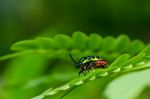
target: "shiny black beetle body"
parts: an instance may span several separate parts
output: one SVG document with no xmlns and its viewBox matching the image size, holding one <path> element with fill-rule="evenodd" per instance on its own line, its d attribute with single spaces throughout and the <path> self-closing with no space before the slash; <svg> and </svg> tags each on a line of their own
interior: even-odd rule
<svg viewBox="0 0 150 99">
<path fill-rule="evenodd" d="M 88 71 L 89 73 L 89 70 L 97 68 L 107 68 L 108 66 L 108 64 L 106 60 L 102 59 L 102 57 L 98 56 L 87 56 L 80 59 L 79 62 L 76 62 L 70 53 L 70 58 L 71 58 L 75 65 L 75 67 L 80 69 L 79 74 L 79 76 L 82 72 L 84 76 L 85 75 L 86 75 Z"/>
</svg>

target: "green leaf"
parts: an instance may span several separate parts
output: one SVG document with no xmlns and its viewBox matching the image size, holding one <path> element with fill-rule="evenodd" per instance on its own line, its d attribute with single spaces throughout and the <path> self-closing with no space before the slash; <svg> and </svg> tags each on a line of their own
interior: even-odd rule
<svg viewBox="0 0 150 99">
<path fill-rule="evenodd" d="M 87 39 L 88 39 L 86 35 L 84 33 L 80 32 L 76 32 L 74 33 L 73 34 L 73 44 L 74 48 L 82 50 L 87 48 Z"/>
<path fill-rule="evenodd" d="M 36 40 L 39 44 L 41 48 L 46 49 L 51 49 L 55 47 L 54 40 L 54 39 L 46 37 L 37 37 Z"/>
<path fill-rule="evenodd" d="M 20 99 L 21 96 L 26 98 L 26 96 L 29 98 L 40 93 L 41 93 L 37 98 L 51 98 L 60 96 L 63 92 L 68 94 L 69 91 L 75 90 L 74 88 L 82 85 L 86 86 L 86 84 L 84 83 L 94 80 L 98 78 L 100 79 L 104 76 L 106 80 L 103 88 L 105 88 L 110 81 L 109 78 L 113 80 L 111 77 L 115 78 L 122 74 L 126 74 L 130 72 L 140 71 L 146 69 L 150 68 L 150 60 L 149 56 L 150 50 L 150 45 L 146 46 L 139 40 L 130 41 L 127 35 L 120 35 L 117 39 L 111 36 L 107 36 L 103 39 L 100 35 L 96 34 L 91 34 L 88 38 L 85 33 L 79 32 L 74 32 L 72 38 L 66 35 L 61 34 L 55 35 L 54 39 L 45 37 L 39 37 L 34 40 L 26 40 L 20 41 L 14 44 L 11 48 L 12 50 L 19 51 L 5 56 L 0 57 L 0 61 L 12 58 L 14 58 L 7 66 L 4 76 L 6 82 L 4 82 L 4 89 L 6 86 L 9 90 L 2 90 L 2 92 L 7 93 L 5 98 L 7 99 L 7 96 Z M 77 76 L 78 70 L 76 71 L 68 54 L 71 53 L 75 60 L 79 61 L 82 57 L 92 55 L 98 55 L 103 56 L 105 60 L 109 62 L 108 68 L 100 68 L 91 70 L 86 76 Z M 31 81 L 42 75 L 43 77 L 47 76 L 47 79 L 44 78 L 44 82 L 39 82 L 33 81 L 37 84 L 32 89 L 28 89 L 29 87 L 24 90 L 25 83 Z M 48 90 L 42 94 L 41 92 L 50 86 L 55 88 Z M 67 73 L 68 77 L 66 78 L 65 72 Z M 33 83 L 28 84 L 33 86 Z M 32 90 L 32 93 L 28 90 Z M 103 93 L 102 91 L 98 93 Z M 131 57 L 129 60 L 129 56 Z M 87 97 L 89 96 L 87 93 Z M 62 85 L 63 86 L 57 86 Z M 18 94 L 19 91 L 19 96 Z"/>
<path fill-rule="evenodd" d="M 75 59 L 75 60 L 78 59 L 78 60 L 82 57 L 83 57 L 81 50 L 74 49 L 70 52 Z"/>
<path fill-rule="evenodd" d="M 126 61 L 124 64 L 124 65 L 125 68 L 129 66 L 128 65 L 132 66 L 130 65 L 135 66 L 132 64 L 134 64 L 141 61 L 145 56 L 145 53 L 140 53 L 134 57 L 130 59 L 128 60 L 130 61 Z"/>
<path fill-rule="evenodd" d="M 122 35 L 118 37 L 116 41 L 116 51 L 121 52 L 122 52 L 126 51 L 129 45 L 130 41 L 128 37 L 129 36 L 123 35 Z"/>
<path fill-rule="evenodd" d="M 145 53 L 146 55 L 150 55 L 150 45 L 149 45 L 145 47 L 141 52 Z"/>
<path fill-rule="evenodd" d="M 55 41 L 56 47 L 62 49 L 66 49 L 71 48 L 72 44 L 72 39 L 69 37 L 65 35 L 59 34 L 61 35 L 56 35 L 55 37 Z"/>
<path fill-rule="evenodd" d="M 146 56 L 147 59 L 150 59 L 150 56 Z"/>
<path fill-rule="evenodd" d="M 142 50 L 144 47 L 144 43 L 142 41 L 138 40 L 134 40 L 133 43 L 132 41 L 129 47 L 128 52 L 132 54 L 135 54 Z"/>
<path fill-rule="evenodd" d="M 17 42 L 11 46 L 11 50 L 18 51 L 24 50 L 35 49 L 39 48 L 39 44 L 34 40 L 23 40 L 25 41 L 21 41 Z"/>
<path fill-rule="evenodd" d="M 34 79 L 35 77 L 39 77 L 43 72 L 47 66 L 46 62 L 47 63 L 48 62 L 47 57 L 46 59 L 43 55 L 39 55 L 35 53 L 27 53 L 29 54 L 25 54 L 14 59 L 10 61 L 8 67 L 10 68 L 6 68 L 4 75 L 5 83 L 4 87 L 7 87 L 7 90 L 5 90 L 6 96 L 5 94 L 4 99 L 22 99 L 20 98 L 25 97 L 29 99 L 33 93 L 33 92 L 25 90 L 23 87 L 24 84 L 30 80 Z M 18 94 L 19 92 L 19 96 Z"/>
<path fill-rule="evenodd" d="M 103 42 L 102 49 L 104 51 L 108 52 L 109 51 L 113 51 L 115 46 L 115 39 L 113 37 L 109 36 L 105 37 Z"/>
<path fill-rule="evenodd" d="M 104 77 L 111 74 L 109 73 L 112 71 L 108 71 L 103 69 L 96 69 L 96 70 L 89 73 L 85 76 L 80 77 L 76 78 L 65 84 L 59 87 L 52 89 L 54 90 L 46 91 L 46 94 L 45 92 L 38 96 L 38 97 L 42 97 L 45 98 L 43 97 L 50 96 L 48 97 L 55 95 L 59 92 L 63 92 L 61 91 L 66 92 L 67 92 L 67 91 L 72 89 L 73 88 L 81 85 L 85 83 L 86 82 L 94 80 L 97 78 L 102 77 Z M 144 64 L 144 65 L 139 68 L 140 67 L 131 69 L 129 71 L 130 71 L 134 70 L 133 71 L 142 69 L 144 68 L 150 68 L 150 62 L 145 64 Z M 122 70 L 124 71 L 121 72 L 128 72 L 126 71 Z M 118 74 L 120 75 L 119 71 Z M 42 98 L 38 98 L 41 99 L 42 99 Z M 145 67 L 143 66 L 145 65 Z M 117 72 L 116 73 L 117 75 Z"/>
<path fill-rule="evenodd" d="M 61 91 L 65 91 L 64 92 L 68 90 L 70 90 L 75 87 L 79 86 L 85 83 L 86 82 L 91 81 L 95 79 L 93 75 L 95 75 L 99 74 L 99 76 L 106 76 L 104 75 L 105 71 L 100 69 L 98 70 L 93 71 L 95 72 L 89 72 L 91 73 L 87 74 L 87 76 L 80 77 L 76 78 L 69 82 L 59 87 L 55 88 L 51 90 L 48 90 L 41 94 L 37 96 L 32 98 L 33 99 L 37 99 L 37 97 L 40 97 L 38 99 L 42 99 L 46 97 L 47 96 L 52 96 L 56 94 Z"/>
<path fill-rule="evenodd" d="M 148 77 L 146 76 L 150 74 L 150 70 L 144 70 L 146 71 L 137 72 L 128 74 L 124 76 L 122 76 L 111 82 L 107 87 L 104 93 L 107 97 L 109 99 L 134 99 L 138 97 L 141 92 L 145 89 L 145 87 L 149 85 L 150 81 L 150 79 L 146 78 Z"/>
<path fill-rule="evenodd" d="M 43 55 L 39 55 L 35 53 L 30 52 L 32 53 L 26 53 L 26 54 L 19 57 L 18 57 L 10 62 L 9 67 L 10 68 L 6 69 L 6 77 L 5 75 L 6 81 L 7 83 L 12 84 L 21 83 L 30 79 L 34 77 L 35 77 L 41 73 L 43 68 L 46 68 L 41 66 L 44 66 L 47 61 L 45 57 Z"/>
<path fill-rule="evenodd" d="M 120 68 L 127 60 L 128 62 L 129 56 L 128 54 L 124 54 L 122 55 L 118 58 L 110 65 L 108 69 L 110 70 L 108 71 L 111 71 L 117 68 Z"/>
<path fill-rule="evenodd" d="M 88 48 L 92 50 L 96 50 L 100 48 L 102 45 L 102 37 L 100 35 L 96 34 L 92 34 L 89 36 L 88 43 Z"/>
<path fill-rule="evenodd" d="M 19 56 L 21 56 L 25 54 L 27 54 L 33 52 L 32 50 L 26 50 L 28 51 L 23 51 L 10 54 L 0 57 L 0 61 L 1 61 L 12 58 Z"/>
<path fill-rule="evenodd" d="M 68 60 L 69 56 L 69 55 L 68 51 L 64 50 L 58 50 L 60 51 L 56 51 L 54 55 L 55 58 L 62 58 L 64 60 Z"/>
<path fill-rule="evenodd" d="M 31 99 L 42 99 L 46 96 L 48 92 L 52 90 L 52 88 L 51 88 L 47 90 L 40 95 L 33 98 Z"/>
</svg>

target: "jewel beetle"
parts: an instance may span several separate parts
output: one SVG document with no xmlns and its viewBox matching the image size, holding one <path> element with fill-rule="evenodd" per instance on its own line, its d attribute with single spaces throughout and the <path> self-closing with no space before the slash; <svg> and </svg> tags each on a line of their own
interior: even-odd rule
<svg viewBox="0 0 150 99">
<path fill-rule="evenodd" d="M 69 54 L 70 57 L 74 64 L 76 68 L 80 69 L 79 74 L 79 76 L 82 72 L 83 75 L 86 75 L 90 70 L 98 68 L 108 68 L 108 62 L 105 60 L 100 56 L 87 56 L 82 58 L 77 62 L 75 61 L 71 54 Z"/>
</svg>

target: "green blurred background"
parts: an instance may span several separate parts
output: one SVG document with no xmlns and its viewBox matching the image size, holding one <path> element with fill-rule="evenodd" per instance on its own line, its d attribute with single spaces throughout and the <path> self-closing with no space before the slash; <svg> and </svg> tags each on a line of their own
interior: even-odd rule
<svg viewBox="0 0 150 99">
<path fill-rule="evenodd" d="M 128 35 L 132 39 L 136 38 L 148 42 L 150 41 L 149 36 L 150 38 L 150 0 L 87 0 L 27 0 L 0 0 L 0 56 L 10 53 L 10 46 L 14 43 L 20 40 L 29 39 L 39 36 L 53 37 L 57 34 L 66 34 L 71 36 L 74 31 L 81 31 L 87 34 L 94 33 L 98 33 L 103 36 L 111 35 L 115 37 L 122 33 Z M 28 55 L 18 57 L 10 61 L 4 61 L 0 63 L 1 67 L 0 73 L 2 79 L 0 81 L 3 85 L 3 79 L 6 78 L 5 81 L 7 83 L 1 95 L 7 99 L 20 99 L 20 97 L 24 97 L 24 99 L 27 99 L 32 96 L 32 97 L 39 94 L 51 86 L 56 86 L 61 85 L 66 82 L 77 76 L 76 74 L 78 71 L 68 66 L 72 65 L 70 61 L 66 60 L 59 63 L 55 63 L 57 59 L 50 60 L 42 56 L 33 54 L 26 54 Z M 90 94 L 89 90 L 93 90 L 98 92 L 102 91 L 109 80 L 113 78 L 110 77 L 106 79 L 100 79 L 89 83 L 84 85 L 73 92 L 66 99 L 78 99 L 76 98 L 85 99 L 91 99 L 94 95 L 94 97 L 101 97 L 101 94 L 95 93 Z M 83 92 L 82 96 L 79 91 L 79 90 Z M 50 65 L 55 65 L 55 67 L 49 66 Z M 61 65 L 63 67 L 57 67 Z M 65 69 L 69 71 L 67 73 Z M 90 86 L 87 88 L 84 86 Z M 144 97 L 139 99 L 145 99 Z M 89 94 L 87 96 L 84 94 Z M 100 99 L 96 98 L 94 99 Z"/>
<path fill-rule="evenodd" d="M 10 45 L 19 40 L 26 39 L 41 35 L 52 36 L 58 33 L 68 34 L 71 35 L 71 33 L 78 30 L 84 32 L 88 34 L 93 32 L 95 33 L 99 33 L 102 35 L 112 35 L 116 36 L 120 33 L 124 33 L 128 34 L 132 38 L 139 38 L 145 41 L 149 41 L 150 31 L 150 1 L 148 0 L 106 0 L 92 0 L 94 1 L 88 0 L 62 0 L 64 1 L 56 0 L 1 0 L 0 3 L 0 45 L 1 55 L 8 53 Z"/>
</svg>

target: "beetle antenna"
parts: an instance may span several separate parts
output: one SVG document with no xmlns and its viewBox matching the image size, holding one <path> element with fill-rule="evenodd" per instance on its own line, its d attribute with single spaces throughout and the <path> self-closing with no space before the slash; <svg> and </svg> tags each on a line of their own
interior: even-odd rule
<svg viewBox="0 0 150 99">
<path fill-rule="evenodd" d="M 69 55 L 74 64 L 78 64 L 77 63 L 74 59 L 70 53 Z"/>
<path fill-rule="evenodd" d="M 78 64 L 74 59 L 70 53 L 69 54 L 69 55 L 74 64 L 75 64 L 75 65 L 77 69 Z"/>
</svg>

